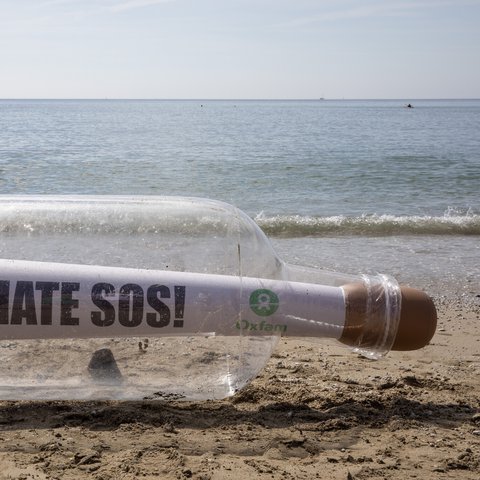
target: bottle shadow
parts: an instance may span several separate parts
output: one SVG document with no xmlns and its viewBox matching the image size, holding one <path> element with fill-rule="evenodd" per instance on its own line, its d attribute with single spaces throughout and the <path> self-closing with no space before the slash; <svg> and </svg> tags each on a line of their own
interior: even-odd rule
<svg viewBox="0 0 480 480">
<path fill-rule="evenodd" d="M 347 398 L 319 401 L 313 406 L 301 402 L 275 401 L 258 406 L 241 396 L 223 400 L 199 402 L 129 401 L 26 401 L 19 402 L 7 401 L 0 402 L 0 430 L 45 429 L 81 426 L 92 431 L 117 429 L 122 424 L 141 424 L 154 427 L 160 427 L 166 424 L 173 425 L 176 430 L 187 429 L 207 429 L 249 424 L 272 429 L 280 429 L 300 425 L 304 428 L 314 427 L 317 432 L 358 428 L 378 428 L 394 422 L 396 428 L 417 426 L 421 424 L 452 428 L 464 423 L 473 422 L 472 417 L 478 411 L 475 406 L 468 403 L 438 403 L 430 401 L 425 402 L 400 395 L 395 395 L 387 399 L 361 399 Z"/>
</svg>

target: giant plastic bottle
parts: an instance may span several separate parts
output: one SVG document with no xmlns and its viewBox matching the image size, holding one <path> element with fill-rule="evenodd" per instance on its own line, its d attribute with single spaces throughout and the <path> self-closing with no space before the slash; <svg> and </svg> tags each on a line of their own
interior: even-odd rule
<svg viewBox="0 0 480 480">
<path fill-rule="evenodd" d="M 81 196 L 0 196 L 0 399 L 215 399 L 232 395 L 255 377 L 268 360 L 280 336 L 328 337 L 338 341 L 371 358 L 378 358 L 393 350 L 412 350 L 426 346 L 435 332 L 436 314 L 432 300 L 421 291 L 399 286 L 394 279 L 385 275 L 353 276 L 289 265 L 278 258 L 262 230 L 245 214 L 229 204 L 204 199 L 173 197 Z"/>
</svg>

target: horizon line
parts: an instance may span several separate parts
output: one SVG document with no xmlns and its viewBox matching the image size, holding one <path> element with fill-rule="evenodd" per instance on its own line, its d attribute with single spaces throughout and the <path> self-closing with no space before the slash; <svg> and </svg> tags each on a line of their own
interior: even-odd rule
<svg viewBox="0 0 480 480">
<path fill-rule="evenodd" d="M 336 97 L 329 98 L 325 97 L 301 98 L 260 98 L 213 98 L 191 97 L 179 98 L 133 97 L 38 97 L 9 97 L 5 98 L 0 98 L 0 101 L 43 101 L 47 100 L 52 101 L 239 101 L 237 102 L 246 101 L 383 101 L 387 100 L 400 101 L 404 101 L 408 100 L 412 101 L 450 100 L 480 100 L 480 97 L 395 97 L 362 98 Z"/>
</svg>

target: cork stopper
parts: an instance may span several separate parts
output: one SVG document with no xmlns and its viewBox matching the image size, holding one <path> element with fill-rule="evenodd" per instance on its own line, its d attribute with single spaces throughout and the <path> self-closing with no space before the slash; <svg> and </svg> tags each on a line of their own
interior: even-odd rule
<svg viewBox="0 0 480 480">
<path fill-rule="evenodd" d="M 346 315 L 343 333 L 339 340 L 346 345 L 363 348 L 375 348 L 379 341 L 385 336 L 386 322 L 386 307 L 385 292 L 376 293 L 375 298 L 369 298 L 368 288 L 362 283 L 344 285 Z M 437 321 L 436 309 L 431 298 L 423 292 L 409 287 L 400 286 L 400 312 L 397 326 L 391 349 L 405 351 L 420 349 L 428 344 L 435 332 Z"/>
<path fill-rule="evenodd" d="M 435 333 L 437 322 L 437 313 L 432 299 L 425 293 L 419 290 L 408 287 L 401 286 L 401 304 L 400 319 L 392 350 L 398 350 L 403 351 L 420 349 L 428 344 Z"/>
</svg>

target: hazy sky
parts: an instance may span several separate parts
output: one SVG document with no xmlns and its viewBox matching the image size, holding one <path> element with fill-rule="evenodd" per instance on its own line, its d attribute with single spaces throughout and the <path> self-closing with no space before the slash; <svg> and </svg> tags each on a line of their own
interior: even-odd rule
<svg viewBox="0 0 480 480">
<path fill-rule="evenodd" d="M 356 98 L 480 98 L 480 0 L 148 0 L 0 0 L 0 98 Z"/>
</svg>

